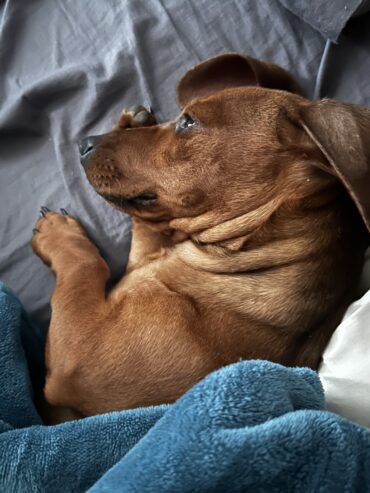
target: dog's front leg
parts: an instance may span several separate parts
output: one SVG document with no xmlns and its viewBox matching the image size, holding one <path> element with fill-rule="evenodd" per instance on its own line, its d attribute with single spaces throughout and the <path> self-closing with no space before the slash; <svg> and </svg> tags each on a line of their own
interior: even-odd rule
<svg viewBox="0 0 370 493">
<path fill-rule="evenodd" d="M 100 255 L 96 246 L 92 243 L 79 223 L 66 213 L 58 214 L 43 207 L 42 216 L 37 223 L 32 243 L 35 252 L 54 272 L 56 276 L 56 283 L 51 302 L 52 316 L 47 338 L 46 353 L 47 381 L 57 383 L 58 391 L 63 388 L 67 393 L 68 387 L 61 382 L 59 376 L 63 379 L 75 371 L 76 360 L 83 357 L 84 353 L 88 350 L 92 332 L 99 326 L 99 320 L 104 319 L 106 308 L 105 284 L 109 276 L 109 268 Z"/>
<path fill-rule="evenodd" d="M 50 211 L 43 207 L 41 217 L 36 225 L 32 242 L 32 246 L 36 254 L 52 269 L 56 276 L 56 285 L 52 302 L 57 307 L 59 302 L 64 303 L 60 297 L 63 293 L 69 311 L 72 306 L 76 306 L 79 315 L 84 308 L 89 307 L 89 314 L 100 308 L 105 299 L 105 284 L 110 275 L 108 266 L 101 256 L 97 248 L 91 241 L 82 227 L 77 220 L 67 214 L 63 209 L 61 214 Z"/>
<path fill-rule="evenodd" d="M 52 317 L 48 335 L 46 351 L 47 379 L 44 392 L 46 400 L 52 405 L 67 407 L 85 416 L 115 410 L 174 401 L 192 385 L 209 372 L 222 365 L 222 361 L 199 335 L 202 331 L 202 321 L 197 308 L 190 298 L 171 290 L 161 281 L 159 273 L 155 276 L 132 272 L 125 275 L 125 283 L 118 286 L 106 297 L 105 284 L 109 275 L 108 267 L 77 221 L 67 216 L 44 210 L 44 217 L 38 222 L 33 244 L 35 251 L 56 272 L 56 286 L 52 298 Z"/>
</svg>

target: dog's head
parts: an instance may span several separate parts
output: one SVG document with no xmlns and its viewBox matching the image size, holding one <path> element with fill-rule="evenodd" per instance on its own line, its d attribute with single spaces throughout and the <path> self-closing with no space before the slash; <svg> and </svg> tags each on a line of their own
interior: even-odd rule
<svg viewBox="0 0 370 493">
<path fill-rule="evenodd" d="M 178 84 L 177 95 L 182 110 L 175 121 L 156 125 L 153 115 L 143 107 L 137 107 L 123 113 L 114 131 L 101 136 L 84 139 L 80 146 L 81 157 L 88 179 L 97 192 L 113 205 L 134 216 L 151 221 L 165 221 L 188 232 L 196 231 L 258 208 L 271 201 L 278 205 L 286 200 L 299 200 L 315 196 L 334 183 L 343 183 L 353 198 L 367 226 L 370 227 L 370 147 L 368 135 L 370 131 L 370 109 L 332 101 L 311 102 L 298 95 L 298 87 L 289 74 L 279 67 L 235 54 L 226 54 L 201 63 L 186 73 Z"/>
</svg>

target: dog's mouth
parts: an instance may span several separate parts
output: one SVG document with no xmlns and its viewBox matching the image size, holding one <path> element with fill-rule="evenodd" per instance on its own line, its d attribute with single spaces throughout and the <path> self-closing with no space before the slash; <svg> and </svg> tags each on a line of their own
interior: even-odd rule
<svg viewBox="0 0 370 493">
<path fill-rule="evenodd" d="M 153 205 L 157 202 L 157 194 L 150 192 L 146 192 L 133 196 L 126 196 L 115 194 L 99 193 L 104 199 L 112 204 L 123 208 L 126 206 L 138 206 L 145 207 Z"/>
</svg>

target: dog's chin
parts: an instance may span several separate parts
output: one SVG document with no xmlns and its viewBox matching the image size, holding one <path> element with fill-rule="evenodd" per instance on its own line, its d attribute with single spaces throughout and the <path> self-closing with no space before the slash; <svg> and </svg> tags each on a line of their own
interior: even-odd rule
<svg viewBox="0 0 370 493">
<path fill-rule="evenodd" d="M 127 196 L 119 194 L 110 194 L 103 192 L 96 192 L 102 197 L 109 203 L 119 208 L 125 209 L 129 207 L 144 208 L 148 208 L 156 204 L 158 199 L 156 194 L 151 192 L 147 192 L 132 196 Z"/>
</svg>

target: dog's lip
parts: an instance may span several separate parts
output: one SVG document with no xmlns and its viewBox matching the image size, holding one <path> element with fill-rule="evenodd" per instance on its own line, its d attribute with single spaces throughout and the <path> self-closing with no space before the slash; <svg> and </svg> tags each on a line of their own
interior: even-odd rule
<svg viewBox="0 0 370 493">
<path fill-rule="evenodd" d="M 157 195 L 152 192 L 145 192 L 135 195 L 128 196 L 113 194 L 109 194 L 102 192 L 97 192 L 100 196 L 109 202 L 115 205 L 122 207 L 126 205 L 136 205 L 146 206 L 151 205 L 155 203 L 157 199 Z"/>
<path fill-rule="evenodd" d="M 95 151 L 95 150 L 93 147 L 92 149 L 85 153 L 86 154 L 80 155 L 80 163 L 83 165 L 85 165 L 87 161 Z"/>
</svg>

